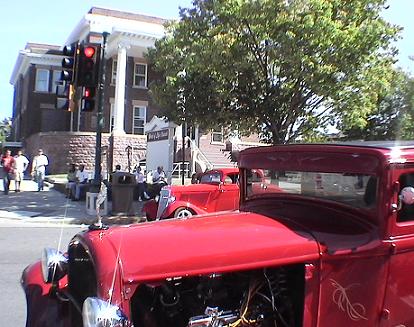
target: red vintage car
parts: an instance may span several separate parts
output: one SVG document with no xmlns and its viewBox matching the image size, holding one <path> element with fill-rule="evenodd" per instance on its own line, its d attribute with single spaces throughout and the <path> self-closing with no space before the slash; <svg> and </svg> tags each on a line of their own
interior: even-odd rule
<svg viewBox="0 0 414 327">
<path fill-rule="evenodd" d="M 147 201 L 144 205 L 142 211 L 149 221 L 174 217 L 179 218 L 186 218 L 200 214 L 218 211 L 238 209 L 239 203 L 239 187 L 238 183 L 239 175 L 239 168 L 222 168 L 208 171 L 197 177 L 199 183 L 181 186 L 178 185 L 166 186 L 161 190 L 159 198 Z"/>
<path fill-rule="evenodd" d="M 106 229 L 100 225 L 74 236 L 65 254 L 49 249 L 45 250 L 42 260 L 26 268 L 21 279 L 27 300 L 27 327 L 93 326 L 178 327 L 190 326 L 257 327 L 281 326 L 286 327 L 414 327 L 414 284 L 412 277 L 414 262 L 414 143 L 399 144 L 384 143 L 356 145 L 297 145 L 266 147 L 246 150 L 240 154 L 240 211 L 207 214 L 185 219 L 171 219 Z M 264 173 L 261 182 L 252 178 L 252 171 L 259 169 Z"/>
</svg>

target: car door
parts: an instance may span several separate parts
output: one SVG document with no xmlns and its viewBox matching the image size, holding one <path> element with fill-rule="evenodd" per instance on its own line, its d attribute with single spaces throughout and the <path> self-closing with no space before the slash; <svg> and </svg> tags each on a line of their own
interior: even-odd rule
<svg viewBox="0 0 414 327">
<path fill-rule="evenodd" d="M 217 187 L 215 199 L 215 211 L 232 210 L 238 209 L 239 205 L 239 190 L 238 177 L 238 173 L 222 173 L 221 183 Z"/>
<path fill-rule="evenodd" d="M 390 220 L 389 227 L 391 234 L 388 241 L 392 248 L 390 259 L 389 273 L 386 285 L 386 290 L 384 304 L 382 312 L 383 316 L 380 326 L 383 327 L 405 327 L 414 326 L 414 205 L 407 205 L 401 204 L 400 208 L 394 211 Z M 407 169 L 399 169 L 394 172 L 394 192 L 392 201 L 396 206 L 398 203 L 398 195 L 404 187 L 414 187 L 414 166 Z"/>
</svg>

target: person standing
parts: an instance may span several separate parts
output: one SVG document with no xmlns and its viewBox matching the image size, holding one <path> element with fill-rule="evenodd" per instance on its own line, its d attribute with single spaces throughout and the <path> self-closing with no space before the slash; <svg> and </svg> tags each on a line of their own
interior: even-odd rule
<svg viewBox="0 0 414 327">
<path fill-rule="evenodd" d="M 15 162 L 15 160 L 13 156 L 11 156 L 11 151 L 7 149 L 4 155 L 2 156 L 0 161 L 2 166 L 3 172 L 4 177 L 3 175 L 4 194 L 7 195 L 9 191 L 10 184 L 10 180 L 14 178 Z"/>
<path fill-rule="evenodd" d="M 22 182 L 24 178 L 24 173 L 26 170 L 29 164 L 29 160 L 24 156 L 22 151 L 20 149 L 15 157 L 14 156 L 15 162 L 15 192 L 20 192 L 21 181 Z"/>
<path fill-rule="evenodd" d="M 33 160 L 32 167 L 32 176 L 34 176 L 37 182 L 38 188 L 38 192 L 44 189 L 44 183 L 46 167 L 49 164 L 47 156 L 43 154 L 43 150 L 39 149 L 38 151 L 38 155 L 35 156 Z"/>
</svg>

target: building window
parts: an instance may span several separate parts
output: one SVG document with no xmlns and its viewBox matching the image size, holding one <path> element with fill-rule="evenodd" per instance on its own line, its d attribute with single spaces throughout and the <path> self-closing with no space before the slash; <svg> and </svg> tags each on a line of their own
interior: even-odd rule
<svg viewBox="0 0 414 327">
<path fill-rule="evenodd" d="M 213 129 L 211 133 L 211 143 L 224 143 L 224 131 L 222 127 L 218 127 L 218 128 Z"/>
<path fill-rule="evenodd" d="M 134 106 L 133 111 L 133 128 L 132 130 L 133 134 L 142 135 L 144 135 L 144 127 L 146 120 L 146 107 L 142 106 Z"/>
<path fill-rule="evenodd" d="M 112 64 L 112 69 L 111 80 L 111 84 L 114 85 L 116 84 L 116 80 L 117 66 L 117 60 L 115 59 L 113 59 Z"/>
<path fill-rule="evenodd" d="M 51 93 L 56 93 L 56 87 L 60 84 L 61 80 L 60 79 L 61 75 L 61 71 L 57 70 L 53 70 L 52 81 L 52 86 Z"/>
<path fill-rule="evenodd" d="M 49 90 L 49 70 L 43 69 L 37 69 L 36 72 L 36 78 L 35 87 L 35 91 L 42 92 L 48 92 Z"/>
<path fill-rule="evenodd" d="M 112 102 L 110 105 L 110 124 L 109 129 L 110 127 L 110 132 L 112 132 L 114 128 L 115 115 L 114 110 L 114 105 Z"/>
<path fill-rule="evenodd" d="M 147 86 L 147 65 L 145 64 L 140 64 L 136 63 L 134 67 L 134 86 L 139 87 L 146 88 Z"/>
</svg>

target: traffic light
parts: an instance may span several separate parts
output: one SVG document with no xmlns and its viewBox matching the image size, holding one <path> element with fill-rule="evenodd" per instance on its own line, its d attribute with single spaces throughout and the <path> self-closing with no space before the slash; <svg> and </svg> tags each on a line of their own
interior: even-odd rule
<svg viewBox="0 0 414 327">
<path fill-rule="evenodd" d="M 60 81 L 61 84 L 57 85 L 56 90 L 56 109 L 64 110 L 68 110 L 71 111 L 73 107 L 73 86 L 64 81 Z"/>
<path fill-rule="evenodd" d="M 65 56 L 62 60 L 62 70 L 59 83 L 56 88 L 56 103 L 55 105 L 57 109 L 65 110 L 69 110 L 73 109 L 73 87 L 76 83 L 75 75 L 77 58 L 78 45 L 75 42 L 74 44 L 65 46 L 62 51 L 62 55 Z"/>
<path fill-rule="evenodd" d="M 89 112 L 94 110 L 95 106 L 95 102 L 96 88 L 94 87 L 83 87 L 82 91 L 81 106 L 81 111 L 85 112 Z"/>
<path fill-rule="evenodd" d="M 98 84 L 99 75 L 100 53 L 100 46 L 93 44 L 83 44 L 85 45 L 80 45 L 77 58 L 76 72 L 76 76 L 77 86 L 92 87 L 96 87 Z"/>
<path fill-rule="evenodd" d="M 65 57 L 62 60 L 62 64 L 61 81 L 64 81 L 70 84 L 76 84 L 75 75 L 76 67 L 77 49 L 78 45 L 76 44 L 71 44 L 73 45 L 66 46 L 64 47 L 62 52 Z"/>
</svg>

